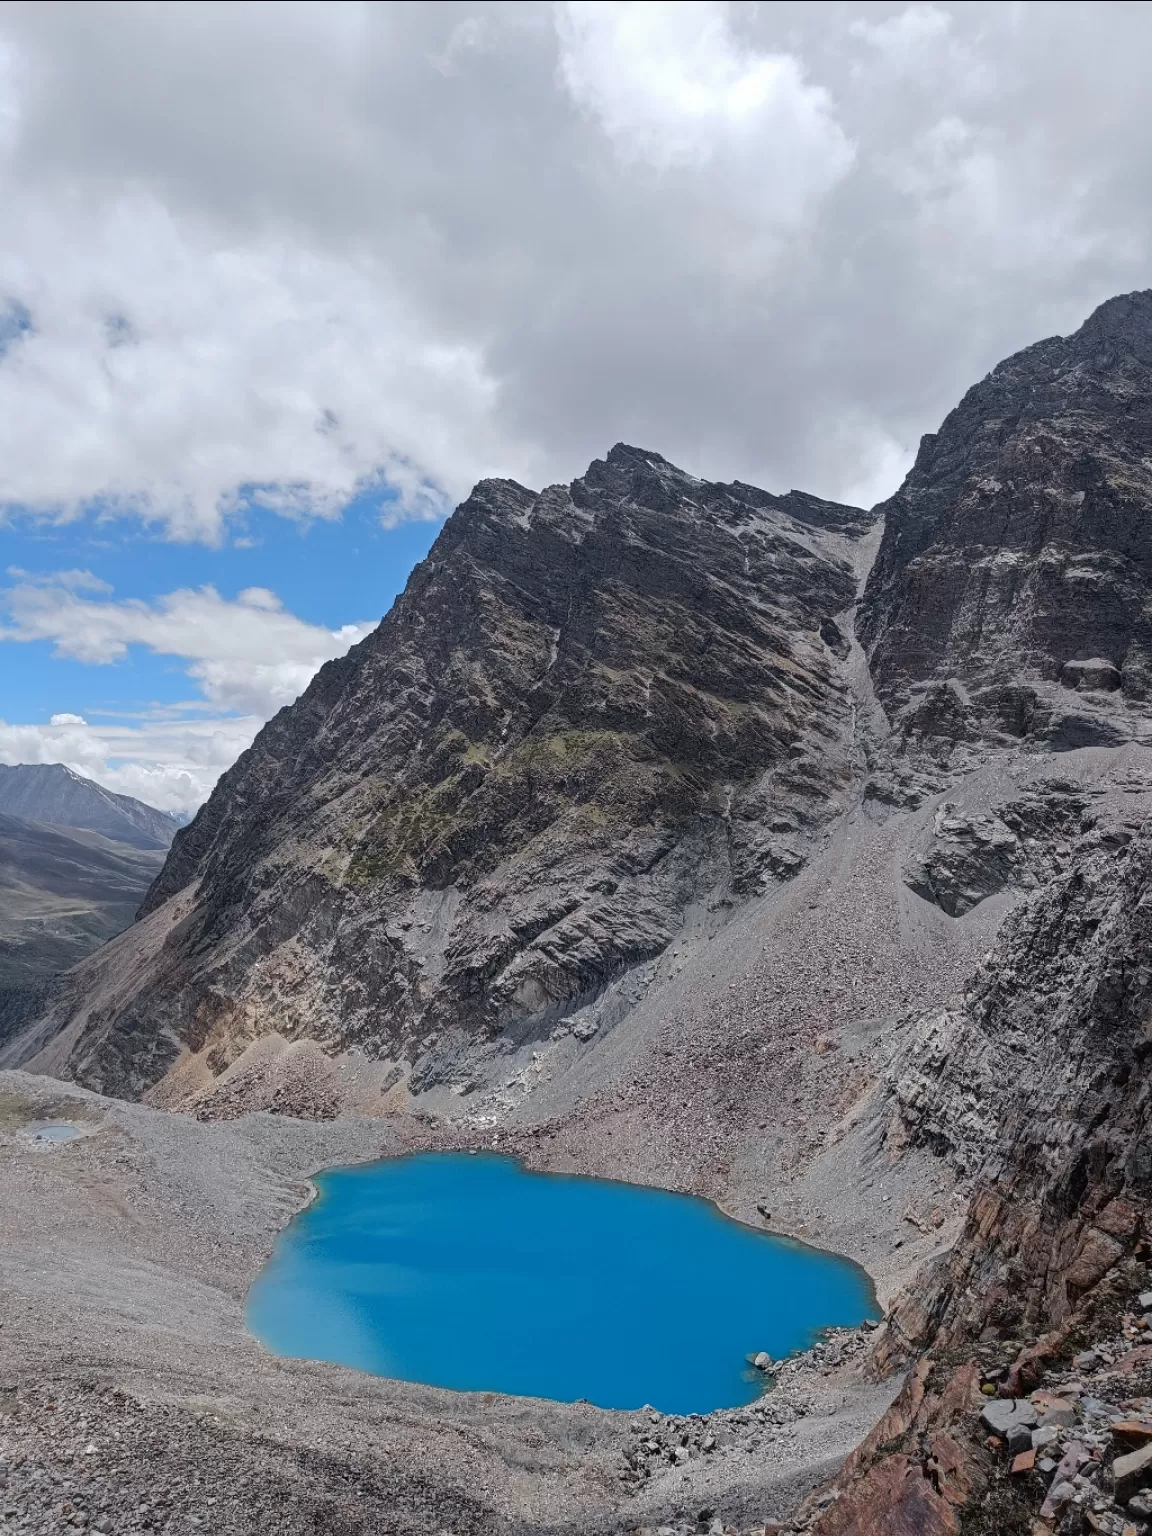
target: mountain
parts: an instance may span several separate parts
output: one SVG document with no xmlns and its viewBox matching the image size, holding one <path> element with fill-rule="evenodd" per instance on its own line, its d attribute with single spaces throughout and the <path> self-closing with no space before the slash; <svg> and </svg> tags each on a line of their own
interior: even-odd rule
<svg viewBox="0 0 1152 1536">
<path fill-rule="evenodd" d="M 506 1056 L 571 1022 L 582 1038 L 616 1022 L 643 992 L 675 937 L 712 931 L 740 901 L 794 874 L 849 785 L 852 705 L 839 668 L 847 643 L 836 619 L 855 601 L 855 560 L 874 523 L 865 513 L 795 492 L 778 498 L 750 486 L 703 483 L 651 453 L 620 445 L 579 480 L 534 493 L 511 481 L 483 481 L 458 509 L 380 627 L 345 657 L 324 667 L 297 703 L 280 712 L 219 784 L 190 827 L 180 832 L 133 935 L 102 960 L 72 1062 L 85 1081 L 119 1093 L 143 1093 L 180 1062 L 184 1083 L 200 1092 L 261 1035 L 316 1040 L 330 1056 L 360 1050 L 414 1090 L 486 1080 Z"/>
<path fill-rule="evenodd" d="M 180 824 L 178 820 L 132 797 L 113 793 L 61 764 L 41 765 L 20 765 L 12 766 L 0 765 L 0 814 L 31 821 L 87 830 L 137 849 L 167 850 Z"/>
<path fill-rule="evenodd" d="M 1008 919 L 997 944 L 952 1009 L 921 1020 L 891 1085 L 896 1122 L 905 1145 L 924 1146 L 973 1174 L 962 1231 L 895 1304 L 880 1341 L 877 1369 L 915 1366 L 895 1404 L 849 1460 L 830 1498 L 812 1502 L 797 1523 L 816 1536 L 880 1536 L 898 1529 L 938 1536 L 965 1531 L 1140 1531 L 1141 1506 L 1116 1469 L 1131 1446 L 1117 1402 L 1147 1403 L 1149 1338 L 1136 1322 L 1147 1286 L 1152 1187 L 1152 1086 L 1147 1072 L 1152 979 L 1146 960 L 1152 940 L 1152 836 L 1146 824 L 1122 850 L 1114 842 L 1084 846 L 1065 871 Z M 988 1434 L 987 1412 L 1017 1406 L 1067 1426 L 1051 1442 L 1049 1467 L 1022 1471 Z M 1055 1470 L 1086 1441 L 1099 1451 L 1090 1478 L 1062 1480 Z"/>
<path fill-rule="evenodd" d="M 134 848 L 83 829 L 49 826 L 0 814 L 0 1042 L 13 1033 L 43 1002 L 53 977 L 87 956 L 102 943 L 130 925 L 147 890 L 163 863 L 162 851 Z"/>
<path fill-rule="evenodd" d="M 859 630 L 869 651 L 875 687 L 901 735 L 939 744 L 1030 741 L 1061 748 L 1152 739 L 1152 521 L 1147 514 L 1152 497 L 1152 303 L 1147 292 L 1120 296 L 1102 305 L 1074 335 L 1044 340 L 1005 360 L 969 392 L 936 433 L 923 438 L 913 469 L 896 495 L 878 508 L 885 534 L 863 598 Z"/>
<path fill-rule="evenodd" d="M 852 1256 L 873 1274 L 887 1317 L 868 1348 L 872 1375 L 908 1372 L 898 1396 L 834 1481 L 796 1511 L 798 1494 L 849 1450 L 847 1420 L 819 1409 L 819 1457 L 784 1489 L 779 1465 L 802 1417 L 783 1396 L 721 1421 L 699 1458 L 685 1424 L 648 1413 L 595 1517 L 545 1529 L 701 1528 L 763 1529 L 765 1511 L 817 1536 L 1138 1533 L 1152 1504 L 1147 1406 L 1152 1399 L 1152 1171 L 1148 623 L 1152 597 L 1152 291 L 1109 300 L 1073 335 L 1037 343 L 994 369 L 923 444 L 903 487 L 875 513 L 693 479 L 654 454 L 620 445 L 573 484 L 539 492 L 488 480 L 459 508 L 381 627 L 269 724 L 174 844 L 137 923 L 71 972 L 43 1014 L 0 1060 L 217 1121 L 267 1107 L 285 1117 L 250 1122 L 262 1165 L 272 1144 L 315 1168 L 322 1121 L 353 1111 L 387 1117 L 389 1145 L 500 1147 L 543 1169 L 628 1179 L 710 1196 L 736 1217 Z M 859 1404 L 862 1385 L 833 1342 L 806 1381 Z M 249 1186 L 216 1156 L 210 1166 L 231 1224 Z M 532 1422 L 553 1457 L 561 1434 L 543 1414 Z M 406 1433 L 423 1434 L 416 1398 L 405 1399 Z M 347 1423 L 343 1378 L 325 1410 Z"/>
</svg>

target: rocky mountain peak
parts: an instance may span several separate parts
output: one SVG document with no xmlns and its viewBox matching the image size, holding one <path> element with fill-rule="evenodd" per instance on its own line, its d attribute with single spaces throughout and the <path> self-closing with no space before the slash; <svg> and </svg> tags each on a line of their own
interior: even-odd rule
<svg viewBox="0 0 1152 1536">
<path fill-rule="evenodd" d="M 136 848 L 152 850 L 168 849 L 180 824 L 175 818 L 134 798 L 113 792 L 61 764 L 0 765 L 0 813 L 28 820 L 89 831 Z"/>
<path fill-rule="evenodd" d="M 1090 347 L 1098 361 L 1130 356 L 1145 364 L 1152 364 L 1152 289 L 1144 289 L 1113 297 L 1103 302 L 1085 321 L 1078 331 L 1069 339 L 1081 353 L 1087 353 Z"/>
<path fill-rule="evenodd" d="M 849 790 L 852 710 L 842 671 L 845 640 L 834 619 L 855 601 L 854 547 L 873 522 L 857 508 L 697 479 L 651 452 L 619 444 L 572 484 L 534 492 L 508 479 L 482 481 L 449 521 L 382 625 L 346 657 L 323 668 L 302 697 L 267 726 L 176 843 L 137 933 L 101 954 L 106 979 L 68 1067 L 86 1081 L 138 1093 L 184 1058 L 185 1082 L 205 1083 L 267 1031 L 318 1040 L 333 1055 L 356 1047 L 420 1088 L 483 1077 L 492 1060 L 571 1026 L 589 1038 L 624 1015 L 657 974 L 661 957 L 686 925 L 717 926 L 738 903 L 795 873 Z"/>
<path fill-rule="evenodd" d="M 870 652 L 877 691 L 905 737 L 948 751 L 956 741 L 1033 739 L 1058 747 L 1146 738 L 1152 731 L 1152 628 L 1145 612 L 1152 570 L 1152 291 L 1111 299 L 1071 336 L 1048 339 L 1007 359 L 967 394 L 936 434 L 924 438 L 913 468 L 897 494 L 876 510 L 885 517 L 885 534 L 863 601 L 860 630 Z"/>
</svg>

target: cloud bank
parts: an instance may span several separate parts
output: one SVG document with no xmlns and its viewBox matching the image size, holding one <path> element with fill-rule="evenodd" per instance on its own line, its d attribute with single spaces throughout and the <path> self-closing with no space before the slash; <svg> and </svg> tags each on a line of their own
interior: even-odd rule
<svg viewBox="0 0 1152 1536">
<path fill-rule="evenodd" d="M 866 499 L 883 490 L 962 387 L 1014 346 L 1076 322 L 1105 294 L 1148 281 L 1152 125 L 1143 66 L 1152 38 L 1149 7 L 1105 4 L 557 4 L 37 4 L 0 8 L 0 310 L 0 499 L 58 519 L 97 497 L 105 513 L 148 519 L 180 538 L 217 538 L 235 505 L 255 495 L 292 516 L 332 516 L 357 488 L 387 478 L 405 516 L 440 511 L 485 472 L 539 481 L 570 476 L 620 436 L 646 443 L 700 471 Z"/>
<path fill-rule="evenodd" d="M 301 693 L 323 662 L 343 654 L 375 627 L 374 622 L 347 624 L 333 631 L 303 621 L 285 610 L 274 592 L 251 587 L 229 601 L 211 587 L 175 591 L 151 602 L 115 600 L 108 585 L 84 571 L 71 570 L 36 579 L 23 577 L 0 595 L 0 643 L 51 642 L 55 655 L 94 665 L 110 665 L 124 658 L 132 646 L 180 660 L 199 697 L 182 705 L 155 708 L 142 717 L 86 719 L 74 713 L 55 713 L 46 725 L 14 725 L 0 720 L 0 763 L 62 761 L 113 789 L 134 795 L 165 810 L 191 811 L 206 797 L 218 776 L 252 740 L 261 723 Z"/>
<path fill-rule="evenodd" d="M 1152 113 L 1147 88 L 1152 6 L 1108 3 L 612 3 L 276 3 L 34 3 L 0 3 L 0 518 L 54 524 L 95 512 L 108 528 L 145 523 L 156 537 L 221 544 L 251 502 L 290 518 L 333 518 L 364 488 L 387 488 L 389 518 L 437 517 L 486 473 L 539 484 L 574 476 L 618 438 L 653 447 L 696 473 L 870 503 L 893 489 L 923 433 L 1000 357 L 1045 335 L 1074 328 L 1102 298 L 1152 281 Z M 7 622 L 13 639 L 37 637 L 97 665 L 136 645 L 183 657 L 198 697 L 218 718 L 140 723 L 151 744 L 133 758 L 124 731 L 87 724 L 1 728 L 0 754 L 49 752 L 108 774 L 158 775 L 150 798 L 199 795 L 256 727 L 346 637 L 314 633 L 254 590 L 231 602 L 208 588 L 134 604 L 58 579 L 49 590 L 18 581 Z"/>
</svg>

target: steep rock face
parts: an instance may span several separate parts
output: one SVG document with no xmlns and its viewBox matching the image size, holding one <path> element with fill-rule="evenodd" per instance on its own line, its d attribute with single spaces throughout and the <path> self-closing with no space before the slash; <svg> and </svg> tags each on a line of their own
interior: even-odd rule
<svg viewBox="0 0 1152 1536">
<path fill-rule="evenodd" d="M 1144 828 L 1123 853 L 1089 838 L 1073 865 L 1008 918 L 997 944 L 973 980 L 961 1007 L 931 1015 L 894 1074 L 894 1098 L 904 1137 L 924 1140 L 975 1180 L 968 1225 L 955 1250 L 892 1318 L 893 1349 L 911 1348 L 943 1333 L 949 1339 L 975 1338 L 989 1325 L 1009 1336 L 1063 1325 L 1081 1297 L 1135 1242 L 1152 1195 L 1152 1129 L 1149 1124 L 1152 984 L 1152 831 Z M 1117 1228 L 1118 1200 L 1131 1212 Z"/>
<path fill-rule="evenodd" d="M 942 745 L 961 740 L 1034 738 L 1058 748 L 1144 737 L 1152 726 L 1152 290 L 1118 297 L 1102 305 L 1073 336 L 1044 340 L 1007 359 L 967 394 L 936 434 L 924 437 L 914 466 L 898 493 L 876 510 L 885 516 L 885 535 L 861 605 L 860 635 L 869 649 L 877 692 L 905 737 Z"/>
<path fill-rule="evenodd" d="M 918 1141 L 953 1161 L 972 1181 L 966 1221 L 958 1240 L 901 1299 L 886 1322 L 876 1358 L 881 1369 L 917 1361 L 899 1400 L 844 1467 L 832 1508 L 808 1507 L 795 1524 L 820 1536 L 863 1536 L 888 1531 L 1028 1533 L 1056 1528 L 1059 1516 L 1036 1512 L 1048 1483 L 1006 1476 L 1007 1464 L 978 1422 L 987 1364 L 1005 1360 L 992 1377 L 1002 1398 L 1021 1398 L 1044 1381 L 1048 1367 L 1093 1369 L 1094 1356 L 1077 1354 L 1146 1289 L 1152 1225 L 1152 1036 L 1152 833 L 1145 828 L 1123 852 L 1086 840 L 1073 866 L 1012 915 L 960 1007 L 927 1016 L 910 1052 L 893 1068 L 894 1148 Z M 1109 1388 L 1082 1388 L 1127 1398 L 1146 1391 L 1148 1349 L 1137 1348 L 1117 1364 Z M 1085 1521 L 1077 1503 L 1060 1531 L 1119 1530 L 1121 1525 Z"/>
<path fill-rule="evenodd" d="M 348 655 L 324 667 L 302 698 L 267 726 L 176 843 L 144 910 L 153 916 L 82 969 L 37 1038 L 65 1029 L 69 1073 L 113 1093 L 141 1093 L 181 1060 L 180 1092 L 205 1088 L 253 1040 L 272 1031 L 415 1068 L 414 1086 L 469 1072 L 476 1043 L 532 1040 L 579 1006 L 602 1000 L 592 1031 L 627 1007 L 628 986 L 686 924 L 715 924 L 734 901 L 789 876 L 804 863 L 814 831 L 841 806 L 850 773 L 851 707 L 839 670 L 846 642 L 834 618 L 854 601 L 853 547 L 872 526 L 868 515 L 796 493 L 776 498 L 749 486 L 702 483 L 654 455 L 619 445 L 580 480 L 536 494 L 510 481 L 484 481 L 457 511 L 379 629 Z"/>
</svg>

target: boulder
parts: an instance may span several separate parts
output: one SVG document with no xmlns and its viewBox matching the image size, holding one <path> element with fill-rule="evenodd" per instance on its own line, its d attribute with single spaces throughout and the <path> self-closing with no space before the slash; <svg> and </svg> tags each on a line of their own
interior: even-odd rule
<svg viewBox="0 0 1152 1536">
<path fill-rule="evenodd" d="M 1031 1449 L 1033 1432 L 1026 1424 L 1018 1423 L 1010 1426 L 1005 1436 L 1009 1453 L 1014 1457 L 1018 1457 Z"/>
<path fill-rule="evenodd" d="M 1033 1404 L 1025 1399 L 994 1399 L 985 1404 L 980 1415 L 981 1422 L 988 1432 L 1007 1440 L 1011 1430 L 1023 1428 L 1029 1432 L 1029 1445 L 1031 1441 L 1031 1430 L 1038 1426 L 1039 1416 Z"/>
<path fill-rule="evenodd" d="M 1134 1493 L 1152 1480 L 1152 1442 L 1113 1461 L 1112 1469 L 1117 1499 L 1123 1503 Z"/>
<path fill-rule="evenodd" d="M 1108 659 L 1096 657 L 1082 660 L 1071 660 L 1065 663 L 1061 669 L 1059 680 L 1064 686 L 1082 691 L 1114 692 L 1121 687 L 1121 674 L 1115 664 Z"/>
</svg>

